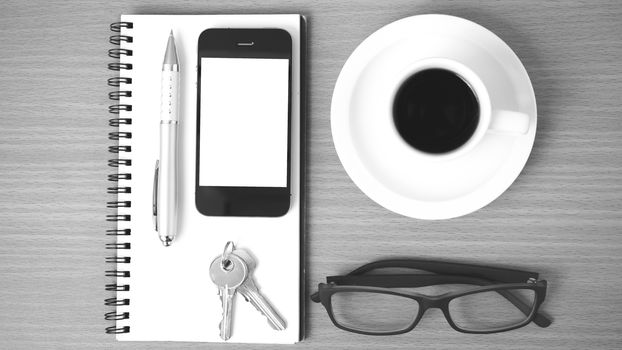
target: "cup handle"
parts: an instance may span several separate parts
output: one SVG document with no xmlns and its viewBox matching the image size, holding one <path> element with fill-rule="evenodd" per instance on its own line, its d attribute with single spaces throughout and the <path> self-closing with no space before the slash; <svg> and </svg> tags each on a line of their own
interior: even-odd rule
<svg viewBox="0 0 622 350">
<path fill-rule="evenodd" d="M 526 114 L 519 112 L 505 110 L 497 110 L 493 112 L 489 129 L 496 132 L 511 134 L 518 134 L 522 135 L 528 132 L 530 124 L 530 117 Z"/>
</svg>

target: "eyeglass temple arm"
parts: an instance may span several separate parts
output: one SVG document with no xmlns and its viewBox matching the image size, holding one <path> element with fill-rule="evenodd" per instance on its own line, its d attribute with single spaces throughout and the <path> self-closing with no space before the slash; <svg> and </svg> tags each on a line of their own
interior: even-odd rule
<svg viewBox="0 0 622 350">
<path fill-rule="evenodd" d="M 371 286 L 389 288 L 411 288 L 442 284 L 465 284 L 480 285 L 482 286 L 496 284 L 499 282 L 468 276 L 442 275 L 416 274 L 394 274 L 392 275 L 362 275 L 331 276 L 327 277 L 327 283 L 334 283 L 338 285 L 346 285 Z M 532 309 L 529 305 L 525 304 L 522 300 L 509 290 L 494 290 L 510 302 L 528 317 Z M 547 327 L 553 322 L 541 313 L 537 313 L 534 318 L 534 323 L 541 327 Z M 319 302 L 319 294 L 317 298 Z M 314 296 L 312 294 L 312 301 Z"/>
<path fill-rule="evenodd" d="M 381 260 L 364 265 L 347 274 L 350 275 L 361 275 L 376 269 L 391 268 L 405 268 L 421 270 L 446 275 L 478 277 L 484 279 L 498 282 L 509 283 L 521 283 L 533 279 L 538 280 L 539 273 L 511 269 L 459 263 L 434 261 L 414 259 L 391 259 L 389 260 Z"/>
<path fill-rule="evenodd" d="M 350 272 L 348 275 L 361 275 L 377 269 L 390 268 L 405 268 L 421 270 L 446 275 L 463 275 L 506 283 L 521 283 L 533 278 L 537 281 L 539 274 L 537 273 L 503 268 L 499 268 L 479 265 L 458 263 L 433 261 L 416 259 L 390 259 L 386 260 L 381 260 L 366 264 Z M 315 293 L 311 296 L 313 301 L 319 302 L 319 295 Z"/>
</svg>

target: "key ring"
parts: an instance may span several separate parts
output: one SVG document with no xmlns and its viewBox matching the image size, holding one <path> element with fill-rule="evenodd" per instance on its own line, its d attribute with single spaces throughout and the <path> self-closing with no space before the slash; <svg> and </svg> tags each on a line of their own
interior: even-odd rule
<svg viewBox="0 0 622 350">
<path fill-rule="evenodd" d="M 235 246 L 233 241 L 228 241 L 225 246 L 221 257 L 221 262 L 220 264 L 222 269 L 228 271 L 230 270 L 232 262 L 229 258 L 229 255 L 235 250 Z"/>
</svg>

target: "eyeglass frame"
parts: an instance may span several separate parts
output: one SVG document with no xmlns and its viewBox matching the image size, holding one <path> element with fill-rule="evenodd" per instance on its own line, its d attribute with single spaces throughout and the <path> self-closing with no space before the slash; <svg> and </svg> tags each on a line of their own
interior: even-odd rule
<svg viewBox="0 0 622 350">
<path fill-rule="evenodd" d="M 311 300 L 324 306 L 331 320 L 336 327 L 350 332 L 368 335 L 393 335 L 407 333 L 414 329 L 429 308 L 440 308 L 449 324 L 457 332 L 475 334 L 486 334 L 504 332 L 523 327 L 532 322 L 541 327 L 548 327 L 552 322 L 548 317 L 539 312 L 539 307 L 545 300 L 547 285 L 547 280 L 538 280 L 538 273 L 504 268 L 458 263 L 408 259 L 398 259 L 396 260 L 383 260 L 364 265 L 344 276 L 330 276 L 326 278 L 327 282 L 318 284 L 318 291 L 311 296 Z M 350 328 L 339 323 L 335 317 L 332 306 L 332 295 L 342 292 L 364 292 L 394 295 L 411 299 L 418 303 L 418 310 L 411 324 L 403 329 L 392 331 L 370 331 Z M 525 314 L 526 319 L 514 325 L 486 330 L 472 330 L 461 328 L 454 322 L 449 311 L 449 303 L 458 297 L 495 290 Z M 442 284 L 470 284 L 479 286 L 461 291 L 452 292 L 434 296 L 413 292 L 396 291 L 390 288 L 413 288 Z M 365 275 L 365 273 L 382 268 L 408 268 L 431 272 L 437 274 L 375 274 Z M 535 294 L 533 305 L 529 306 L 512 293 L 503 293 L 504 290 L 531 289 Z"/>
</svg>

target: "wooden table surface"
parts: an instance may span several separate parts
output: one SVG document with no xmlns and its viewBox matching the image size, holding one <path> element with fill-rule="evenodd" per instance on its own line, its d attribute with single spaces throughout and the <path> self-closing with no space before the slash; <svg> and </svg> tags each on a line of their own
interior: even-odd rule
<svg viewBox="0 0 622 350">
<path fill-rule="evenodd" d="M 122 13 L 302 13 L 309 17 L 309 67 L 307 279 L 309 289 L 330 274 L 343 273 L 363 263 L 386 257 L 413 257 L 496 264 L 538 271 L 550 284 L 543 310 L 555 319 L 547 330 L 531 325 L 512 332 L 490 335 L 470 335 L 454 332 L 437 309 L 429 312 L 414 332 L 394 337 L 368 337 L 340 331 L 332 325 L 322 306 L 307 303 L 307 338 L 298 348 L 326 348 L 519 349 L 613 349 L 622 346 L 622 115 L 622 2 L 618 1 L 355 1 L 65 1 L 1 1 L 0 6 L 0 126 L 0 349 L 124 349 L 273 348 L 269 346 L 238 346 L 190 343 L 121 343 L 105 333 L 103 298 L 111 296 L 104 291 L 105 227 L 108 147 L 107 76 L 108 25 Z M 510 189 L 490 205 L 464 218 L 432 222 L 410 219 L 385 210 L 366 197 L 346 175 L 333 146 L 329 124 L 330 99 L 335 80 L 348 55 L 368 35 L 388 23 L 407 16 L 426 13 L 443 13 L 466 17 L 494 31 L 512 47 L 525 65 L 535 87 L 539 113 L 538 129 L 534 150 L 523 172 Z"/>
</svg>

